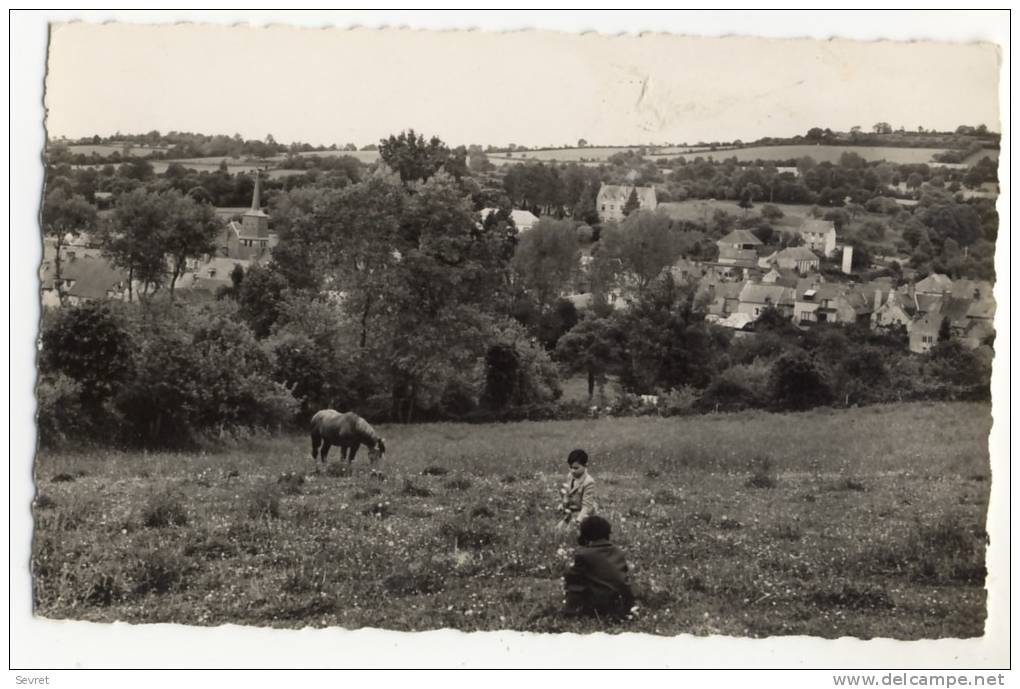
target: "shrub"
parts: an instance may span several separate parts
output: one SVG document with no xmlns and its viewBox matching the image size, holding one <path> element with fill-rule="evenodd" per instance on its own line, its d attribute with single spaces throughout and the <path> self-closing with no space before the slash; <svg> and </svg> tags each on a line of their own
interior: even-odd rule
<svg viewBox="0 0 1020 689">
<path fill-rule="evenodd" d="M 181 589 L 186 587 L 186 575 L 189 569 L 182 553 L 171 551 L 167 549 L 158 548 L 139 554 L 129 567 L 128 575 L 134 583 L 134 592 L 139 594 L 156 593 L 160 594 L 168 592 L 173 589 Z"/>
<path fill-rule="evenodd" d="M 845 584 L 837 590 L 815 592 L 811 597 L 812 602 L 819 607 L 828 608 L 836 607 L 857 610 L 888 609 L 894 607 L 891 597 L 883 588 L 858 588 Z"/>
<path fill-rule="evenodd" d="M 686 385 L 679 388 L 671 390 L 664 394 L 659 396 L 659 410 L 665 416 L 681 416 L 691 414 L 695 412 L 695 405 L 700 396 L 699 391 L 691 386 Z"/>
<path fill-rule="evenodd" d="M 391 509 L 389 501 L 386 501 L 373 504 L 363 510 L 362 514 L 366 516 L 372 516 L 380 518 L 386 518 L 396 513 Z"/>
<path fill-rule="evenodd" d="M 936 584 L 956 583 L 977 586 L 983 585 L 986 577 L 985 554 L 987 536 L 981 527 L 968 528 L 952 517 L 946 516 L 931 524 L 917 524 L 894 541 L 871 548 L 850 564 L 866 573 L 874 573 L 889 576 L 906 576 L 910 579 Z"/>
<path fill-rule="evenodd" d="M 700 411 L 720 411 L 724 412 L 737 411 L 748 408 L 753 408 L 759 404 L 759 399 L 752 390 L 742 383 L 732 379 L 732 377 L 719 377 L 707 387 L 695 406 Z"/>
<path fill-rule="evenodd" d="M 443 476 L 449 473 L 449 470 L 444 467 L 436 465 L 429 465 L 422 471 L 422 475 L 429 476 Z"/>
<path fill-rule="evenodd" d="M 125 592 L 122 585 L 122 575 L 119 566 L 114 565 L 108 569 L 104 567 L 91 569 L 85 577 L 84 584 L 85 591 L 84 600 L 86 604 L 102 607 L 108 606 L 121 599 Z"/>
<path fill-rule="evenodd" d="M 784 522 L 777 525 L 773 532 L 774 537 L 781 540 L 794 541 L 800 541 L 803 535 L 799 527 L 788 522 Z"/>
<path fill-rule="evenodd" d="M 37 510 L 50 509 L 56 505 L 56 501 L 46 494 L 39 494 L 34 501 L 34 505 Z"/>
<path fill-rule="evenodd" d="M 131 376 L 132 341 L 123 320 L 107 303 L 88 302 L 81 305 L 62 308 L 52 321 L 45 321 L 41 338 L 40 367 L 46 372 L 63 374 L 79 385 L 77 394 L 84 409 L 96 409 L 106 400 L 113 396 L 123 382 Z"/>
<path fill-rule="evenodd" d="M 248 517 L 252 519 L 272 519 L 279 518 L 280 512 L 280 489 L 275 485 L 271 484 L 267 484 L 255 490 L 249 498 Z"/>
<path fill-rule="evenodd" d="M 444 483 L 444 487 L 452 491 L 464 491 L 470 489 L 472 484 L 469 478 L 463 477 L 459 477 L 451 479 Z"/>
<path fill-rule="evenodd" d="M 862 481 L 849 477 L 843 477 L 835 484 L 833 489 L 839 491 L 850 491 L 861 492 L 866 490 L 866 486 Z"/>
<path fill-rule="evenodd" d="M 129 441 L 146 446 L 178 446 L 196 442 L 203 435 L 220 434 L 240 428 L 276 428 L 290 421 L 297 407 L 296 401 L 283 385 L 272 380 L 269 358 L 259 346 L 250 330 L 231 313 L 195 311 L 157 313 L 144 327 L 139 325 L 135 353 L 135 374 L 117 398 L 116 405 L 123 417 Z"/>
<path fill-rule="evenodd" d="M 451 523 L 446 523 L 441 526 L 439 532 L 442 537 L 451 541 L 454 548 L 464 548 L 478 550 L 494 544 L 498 541 L 498 535 L 492 530 Z"/>
<path fill-rule="evenodd" d="M 36 389 L 37 403 L 37 425 L 40 444 L 44 447 L 53 447 L 64 445 L 73 440 L 83 440 L 92 437 L 95 426 L 94 420 L 85 410 L 82 405 L 82 385 L 63 374 L 41 375 Z"/>
<path fill-rule="evenodd" d="M 300 494 L 305 481 L 304 476 L 293 472 L 289 472 L 282 475 L 278 478 L 277 483 L 285 495 L 295 495 Z"/>
<path fill-rule="evenodd" d="M 745 485 L 749 487 L 769 489 L 774 488 L 777 484 L 773 461 L 770 457 L 759 455 L 753 458 L 750 463 L 751 475 Z"/>
<path fill-rule="evenodd" d="M 471 509 L 470 516 L 472 519 L 479 518 L 490 518 L 496 515 L 487 505 L 481 504 L 482 505 L 477 505 Z"/>
<path fill-rule="evenodd" d="M 831 403 L 832 397 L 830 388 L 810 358 L 802 352 L 794 352 L 780 357 L 772 366 L 770 385 L 773 403 L 780 409 L 802 410 Z"/>
<path fill-rule="evenodd" d="M 443 577 L 435 574 L 402 573 L 390 575 L 383 580 L 383 586 L 387 593 L 400 596 L 437 593 L 443 590 Z"/>
<path fill-rule="evenodd" d="M 410 479 L 405 479 L 401 493 L 403 495 L 411 497 L 429 497 L 433 495 L 433 492 L 427 488 L 415 485 Z"/>
<path fill-rule="evenodd" d="M 362 500 L 374 497 L 382 494 L 382 490 L 376 486 L 371 486 L 358 491 L 353 494 L 353 498 L 356 500 Z"/>
<path fill-rule="evenodd" d="M 350 466 L 349 462 L 339 461 L 335 462 L 327 463 L 325 470 L 326 475 L 335 478 L 349 476 L 350 474 Z"/>
<path fill-rule="evenodd" d="M 160 528 L 184 526 L 188 523 L 188 516 L 181 496 L 171 492 L 153 493 L 142 511 L 141 520 L 143 525 L 150 528 Z"/>
</svg>

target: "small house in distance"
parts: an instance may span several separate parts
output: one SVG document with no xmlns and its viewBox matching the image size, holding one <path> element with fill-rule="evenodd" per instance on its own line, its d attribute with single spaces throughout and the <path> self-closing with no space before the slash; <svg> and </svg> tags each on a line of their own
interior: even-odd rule
<svg viewBox="0 0 1020 689">
<path fill-rule="evenodd" d="M 654 187 L 648 187 L 624 185 L 613 185 L 601 184 L 596 200 L 596 208 L 600 219 L 604 222 L 611 220 L 619 221 L 625 217 L 624 209 L 633 191 L 636 194 L 640 210 L 654 211 L 658 205 L 656 194 Z"/>
<path fill-rule="evenodd" d="M 802 275 L 818 271 L 820 264 L 820 259 L 813 251 L 803 246 L 797 247 L 788 247 L 776 252 L 769 256 L 761 259 L 758 264 L 762 267 L 777 267 L 781 270 L 794 271 Z"/>
<path fill-rule="evenodd" d="M 518 232 L 525 232 L 531 229 L 538 222 L 539 218 L 529 211 L 525 210 L 513 209 L 511 212 L 511 217 Z M 479 212 L 483 224 L 489 215 L 499 210 L 495 208 L 484 208 Z"/>
<path fill-rule="evenodd" d="M 798 232 L 803 239 L 806 246 L 812 250 L 820 253 L 824 256 L 830 256 L 836 249 L 836 232 L 834 224 L 830 221 L 808 218 L 800 228 Z"/>
</svg>

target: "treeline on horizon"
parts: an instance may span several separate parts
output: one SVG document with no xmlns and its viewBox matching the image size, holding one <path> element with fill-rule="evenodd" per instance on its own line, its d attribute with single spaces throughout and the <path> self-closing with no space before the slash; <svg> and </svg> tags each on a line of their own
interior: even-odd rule
<svg viewBox="0 0 1020 689">
<path fill-rule="evenodd" d="M 123 134 L 119 132 L 109 136 L 96 135 L 70 140 L 49 140 L 47 146 L 47 153 L 51 161 L 73 164 L 93 164 L 105 162 L 117 162 L 130 157 L 147 157 L 153 159 L 182 159 L 204 157 L 243 158 L 268 158 L 280 155 L 330 151 L 345 152 L 378 150 L 377 142 L 359 146 L 353 143 L 318 145 L 298 141 L 288 144 L 278 143 L 271 133 L 263 139 L 247 139 L 236 133 L 232 135 L 207 135 L 202 133 L 153 130 L 143 134 Z M 809 144 L 856 146 L 929 147 L 976 151 L 984 148 L 997 149 L 1001 137 L 999 133 L 989 131 L 986 125 L 961 125 L 952 131 L 925 130 L 922 126 L 911 132 L 902 126 L 895 130 L 887 123 L 879 121 L 868 130 L 858 126 L 844 133 L 827 128 L 813 127 L 804 134 L 787 137 L 764 137 L 746 142 L 739 140 L 689 143 L 591 144 L 582 137 L 577 143 L 558 146 L 528 146 L 511 143 L 503 146 L 470 144 L 455 148 L 488 153 L 586 148 L 652 149 L 678 147 L 697 149 L 702 152 L 758 146 Z M 99 154 L 75 154 L 67 149 L 68 145 L 119 145 L 127 149 L 104 156 Z M 130 150 L 131 146 L 151 149 L 140 156 Z M 953 157 L 941 162 L 961 162 Z"/>
</svg>

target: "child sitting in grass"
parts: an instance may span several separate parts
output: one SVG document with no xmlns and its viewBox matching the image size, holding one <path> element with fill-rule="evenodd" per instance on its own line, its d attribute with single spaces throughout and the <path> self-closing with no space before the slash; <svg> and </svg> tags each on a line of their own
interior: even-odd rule
<svg viewBox="0 0 1020 689">
<path fill-rule="evenodd" d="M 594 514 L 596 509 L 595 498 L 595 482 L 593 478 L 587 471 L 587 467 L 589 460 L 587 453 L 581 449 L 575 449 L 569 453 L 567 461 L 569 468 L 569 472 L 566 481 L 560 489 L 562 501 L 562 518 L 559 524 L 561 528 L 580 524 L 582 520 Z"/>
<path fill-rule="evenodd" d="M 585 616 L 594 615 L 599 617 L 620 618 L 628 615 L 635 604 L 634 597 L 629 578 L 629 570 L 625 557 L 620 549 L 609 541 L 611 526 L 607 520 L 598 516 L 589 516 L 580 523 L 579 548 L 575 551 L 574 564 L 563 574 L 566 596 L 564 613 L 573 616 Z"/>
</svg>

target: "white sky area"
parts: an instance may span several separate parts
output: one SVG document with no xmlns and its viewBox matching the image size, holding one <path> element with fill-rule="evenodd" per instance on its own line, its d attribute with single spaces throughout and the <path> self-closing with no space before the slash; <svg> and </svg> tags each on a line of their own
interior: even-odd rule
<svg viewBox="0 0 1020 689">
<path fill-rule="evenodd" d="M 52 25 L 46 99 L 49 135 L 74 137 L 177 130 L 263 139 L 269 132 L 280 142 L 363 145 L 410 127 L 453 144 L 573 145 L 582 137 L 592 145 L 743 140 L 802 134 L 815 125 L 841 130 L 886 121 L 894 127 L 952 129 L 961 124 L 985 124 L 998 131 L 998 49 L 990 43 L 820 41 L 811 39 L 701 38 L 657 34 L 614 36 L 536 31 L 498 32 L 254 27 L 195 24 L 164 25 L 67 23 Z"/>
</svg>

